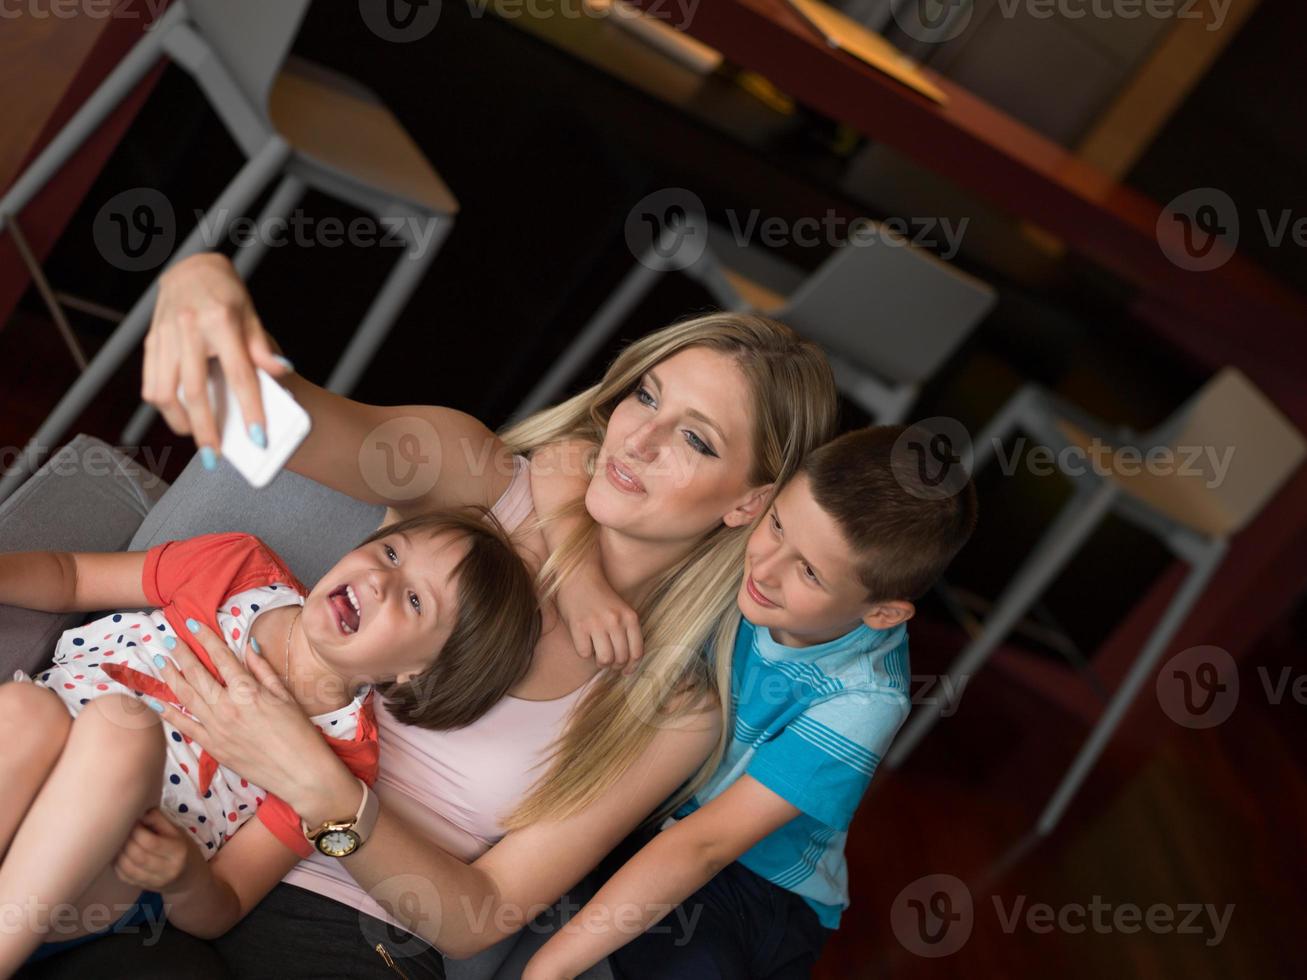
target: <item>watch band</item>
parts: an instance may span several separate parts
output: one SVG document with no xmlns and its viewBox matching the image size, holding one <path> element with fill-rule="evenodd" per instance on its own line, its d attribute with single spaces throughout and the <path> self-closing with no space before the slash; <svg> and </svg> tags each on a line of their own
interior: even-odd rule
<svg viewBox="0 0 1307 980">
<path fill-rule="evenodd" d="M 375 793 L 360 778 L 359 782 L 365 792 L 355 818 L 354 829 L 360 838 L 360 846 L 368 840 L 372 833 L 378 818 L 379 810 L 379 801 Z"/>
</svg>

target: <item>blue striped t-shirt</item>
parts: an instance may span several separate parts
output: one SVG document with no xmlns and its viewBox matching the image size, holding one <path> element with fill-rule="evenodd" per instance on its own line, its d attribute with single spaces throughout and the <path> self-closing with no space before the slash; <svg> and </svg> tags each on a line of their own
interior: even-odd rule
<svg viewBox="0 0 1307 980">
<path fill-rule="evenodd" d="M 745 852 L 738 860 L 755 873 L 805 898 L 826 928 L 836 928 L 848 898 L 844 846 L 850 822 L 883 755 L 910 709 L 907 625 L 877 631 L 864 625 L 830 642 L 803 648 L 784 646 L 742 616 L 733 655 L 732 676 L 733 733 L 720 766 L 702 789 L 676 812 L 681 819 L 720 794 L 741 776 L 747 774 L 800 810 L 801 814 Z"/>
</svg>

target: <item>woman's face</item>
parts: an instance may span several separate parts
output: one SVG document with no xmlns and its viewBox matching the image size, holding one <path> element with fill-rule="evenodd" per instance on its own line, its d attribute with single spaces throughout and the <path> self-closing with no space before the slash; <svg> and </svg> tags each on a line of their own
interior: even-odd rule
<svg viewBox="0 0 1307 980">
<path fill-rule="evenodd" d="M 660 541 L 697 539 L 725 520 L 732 524 L 744 524 L 752 516 L 735 512 L 757 494 L 748 481 L 754 458 L 751 389 L 735 358 L 701 346 L 678 351 L 652 368 L 613 411 L 585 499 L 587 510 L 597 523 L 633 537 Z"/>
</svg>

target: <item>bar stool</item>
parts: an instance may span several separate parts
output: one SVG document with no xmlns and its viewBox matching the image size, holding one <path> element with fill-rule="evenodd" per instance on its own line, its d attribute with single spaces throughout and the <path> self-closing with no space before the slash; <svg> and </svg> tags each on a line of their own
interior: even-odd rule
<svg viewBox="0 0 1307 980">
<path fill-rule="evenodd" d="M 851 241 L 838 247 L 809 275 L 762 249 L 739 243 L 731 232 L 694 214 L 668 220 L 659 241 L 653 242 L 568 348 L 517 408 L 514 417 L 520 419 L 555 401 L 665 271 L 680 270 L 704 286 L 723 309 L 764 314 L 777 318 L 826 349 L 839 389 L 882 424 L 903 420 L 921 388 L 988 313 L 997 299 L 993 288 L 871 223 Z M 689 262 L 677 251 L 706 240 L 701 254 Z"/>
<path fill-rule="evenodd" d="M 975 674 L 1021 617 L 1072 558 L 1107 513 L 1115 513 L 1156 536 L 1191 567 L 1038 820 L 1037 834 L 1051 833 L 1225 555 L 1228 539 L 1251 521 L 1299 465 L 1305 454 L 1304 438 L 1240 371 L 1225 367 L 1158 428 L 1138 438 L 1128 429 L 1112 429 L 1034 385 L 1020 389 L 975 441 L 975 470 L 979 470 L 1001 442 L 1020 428 L 1054 452 L 1060 471 L 1074 483 L 1074 493 L 995 603 L 982 628 L 950 666 L 946 691 Z M 899 767 L 940 716 L 943 704 L 917 706 L 885 758 L 890 767 Z M 1179 463 L 1157 473 L 1131 463 L 1129 473 L 1114 465 L 1101 475 L 1087 460 L 1112 448 L 1135 448 L 1141 460 L 1170 459 Z M 1190 459 L 1189 446 L 1229 452 L 1228 472 L 1222 475 L 1210 458 Z M 1069 465 L 1072 454 L 1086 462 Z"/>
<path fill-rule="evenodd" d="M 326 386 L 337 394 L 351 391 L 436 254 L 458 211 L 458 202 L 401 124 L 374 94 L 342 75 L 287 54 L 311 0 L 176 0 L 0 200 L 0 233 L 163 55 L 170 57 L 194 78 L 248 159 L 175 253 L 174 260 L 214 246 L 274 180 L 280 178 L 257 220 L 261 229 L 288 215 L 310 186 L 375 215 L 385 233 L 396 235 L 404 247 L 331 373 Z M 45 448 L 55 444 L 147 332 L 157 292 L 157 277 L 52 411 L 0 484 L 0 501 L 20 485 Z M 268 241 L 257 237 L 236 250 L 235 267 L 247 278 L 267 251 Z M 151 406 L 141 405 L 121 436 L 125 445 L 139 442 L 155 415 Z"/>
</svg>

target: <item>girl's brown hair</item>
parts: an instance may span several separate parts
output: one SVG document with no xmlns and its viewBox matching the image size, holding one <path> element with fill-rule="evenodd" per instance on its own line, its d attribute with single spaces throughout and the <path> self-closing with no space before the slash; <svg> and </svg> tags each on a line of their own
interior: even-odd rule
<svg viewBox="0 0 1307 980">
<path fill-rule="evenodd" d="M 467 539 L 468 551 L 453 569 L 458 578 L 458 607 L 452 633 L 430 666 L 408 681 L 376 685 L 388 709 L 400 722 L 434 730 L 457 729 L 473 723 L 503 698 L 526 673 L 540 635 L 541 617 L 533 578 L 504 529 L 488 508 L 471 507 L 460 510 L 429 513 L 386 525 L 361 542 L 362 546 L 400 532 L 430 536 L 451 533 Z"/>
</svg>

